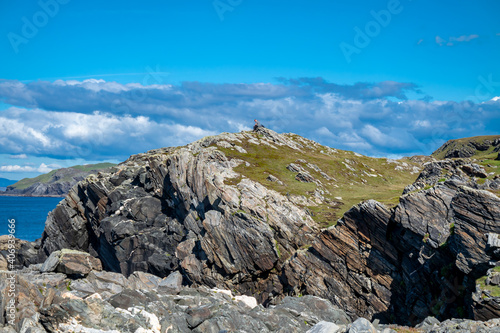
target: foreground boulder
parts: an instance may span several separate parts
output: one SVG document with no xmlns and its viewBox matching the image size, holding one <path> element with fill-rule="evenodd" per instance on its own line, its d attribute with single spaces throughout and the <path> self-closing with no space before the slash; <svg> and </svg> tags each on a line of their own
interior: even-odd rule
<svg viewBox="0 0 500 333">
<path fill-rule="evenodd" d="M 0 332 L 91 332 L 102 331 L 125 332 L 213 332 L 228 331 L 263 332 L 305 332 L 319 322 L 328 322 L 345 328 L 350 322 L 346 314 L 326 300 L 311 296 L 296 298 L 288 297 L 274 307 L 266 309 L 260 305 L 251 297 L 234 295 L 228 290 L 182 287 L 170 288 L 172 281 L 178 280 L 177 273 L 163 279 L 147 273 L 137 272 L 127 278 L 119 273 L 91 271 L 87 277 L 77 278 L 73 275 L 40 272 L 39 265 L 20 271 L 17 277 L 15 287 L 18 292 L 15 299 L 18 309 L 14 324 L 10 325 L 5 317 L 0 317 Z M 0 303 L 9 300 L 9 296 L 5 293 L 5 285 L 0 284 Z M 2 278 L 6 276 L 4 271 Z"/>
<path fill-rule="evenodd" d="M 80 251 L 64 249 L 62 250 L 53 252 L 39 269 L 44 273 L 53 272 L 63 273 L 67 275 L 79 275 L 86 276 L 93 270 L 99 271 L 103 269 L 100 260 L 91 256 L 90 254 Z"/>
</svg>

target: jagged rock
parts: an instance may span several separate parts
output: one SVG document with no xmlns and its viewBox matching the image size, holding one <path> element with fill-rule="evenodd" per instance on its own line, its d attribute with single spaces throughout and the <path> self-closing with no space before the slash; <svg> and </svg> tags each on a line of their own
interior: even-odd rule
<svg viewBox="0 0 500 333">
<path fill-rule="evenodd" d="M 358 319 L 348 326 L 348 333 L 377 333 L 377 331 L 369 321 L 364 318 L 358 318 Z"/>
<path fill-rule="evenodd" d="M 235 171 L 244 161 L 228 157 L 217 148 L 219 142 L 226 146 L 245 140 L 244 145 L 267 145 L 267 150 L 285 146 L 298 153 L 313 146 L 312 142 L 262 129 L 255 134 L 241 133 L 209 137 L 184 147 L 159 149 L 134 156 L 108 173 L 92 176 L 77 185 L 50 215 L 40 244 L 39 259 L 43 261 L 53 252 L 65 248 L 85 251 L 101 260 L 104 268 L 115 273 L 90 272 L 87 278 L 55 282 L 65 293 L 57 293 L 55 286 L 36 294 L 39 284 L 25 290 L 37 302 L 25 307 L 26 318 L 41 309 L 43 327 L 53 329 L 61 324 L 76 330 L 79 326 L 115 329 L 135 330 L 151 325 L 149 314 L 155 314 L 163 331 L 171 325 L 174 330 L 185 331 L 237 330 L 243 326 L 249 331 L 305 332 L 322 320 L 341 325 L 359 317 L 415 324 L 432 314 L 444 319 L 464 315 L 487 320 L 500 314 L 491 300 L 474 299 L 475 280 L 500 259 L 493 234 L 498 234 L 498 197 L 481 189 L 491 189 L 496 182 L 489 180 L 480 185 L 463 170 L 462 166 L 476 167 L 468 160 L 428 162 L 412 187 L 393 210 L 371 199 L 349 209 L 336 225 L 320 230 L 308 208 L 327 202 L 325 186 L 311 176 L 318 187 L 306 195 L 282 195 Z M 308 303 L 312 296 L 301 297 L 302 301 L 289 301 L 286 295 L 319 295 L 340 310 L 337 321 L 320 313 L 328 306 L 318 301 Z M 306 161 L 298 160 L 288 166 L 290 171 L 304 175 L 304 167 L 312 173 L 319 171 Z M 342 170 L 353 175 L 366 165 L 344 158 Z M 217 292 L 216 300 L 211 299 L 212 291 L 200 291 L 202 286 L 232 290 L 236 297 Z M 95 319 L 104 314 L 115 318 L 105 327 Z M 411 170 L 410 163 L 389 161 L 398 169 Z M 258 305 L 242 302 L 242 295 L 255 298 Z M 89 317 L 82 322 L 70 321 L 78 314 Z M 167 276 L 172 276 L 174 289 L 162 286 L 169 283 Z M 199 289 L 180 288 L 181 281 Z M 180 308 L 175 315 L 167 310 Z"/>
<path fill-rule="evenodd" d="M 448 187 L 456 189 L 460 186 L 466 186 L 478 189 L 487 189 L 497 190 L 500 186 L 500 180 L 493 179 L 493 181 L 487 180 L 483 183 L 479 184 L 474 177 L 488 177 L 483 167 L 462 159 L 458 159 L 456 160 L 447 160 L 430 162 L 424 164 L 424 169 L 414 183 L 407 186 L 403 192 L 405 194 L 426 188 L 445 183 Z"/>
<path fill-rule="evenodd" d="M 177 271 L 172 273 L 167 277 L 165 278 L 159 283 L 159 287 L 164 288 L 166 288 L 173 291 L 174 292 L 178 292 L 181 290 L 183 278 L 181 274 Z"/>
<path fill-rule="evenodd" d="M 485 265 L 492 259 L 500 259 L 498 254 L 488 252 L 487 245 L 487 233 L 500 233 L 500 198 L 489 192 L 462 187 L 453 199 L 452 204 L 454 215 L 455 226 L 454 231 L 454 239 L 451 245 L 452 250 L 457 254 L 456 266 L 463 272 L 467 274 L 475 269 Z"/>
<path fill-rule="evenodd" d="M 287 169 L 292 172 L 305 172 L 305 171 L 301 166 L 294 163 L 292 163 L 287 166 Z"/>
<path fill-rule="evenodd" d="M 295 177 L 296 180 L 303 182 L 315 182 L 315 178 L 310 175 L 309 173 L 305 172 L 299 172 Z"/>
<path fill-rule="evenodd" d="M 94 270 L 98 271 L 102 269 L 101 263 L 99 259 L 93 257 L 88 253 L 72 250 L 65 249 L 53 252 L 41 267 L 41 271 L 45 273 L 48 272 L 57 272 L 69 275 L 87 275 L 90 271 Z"/>
<path fill-rule="evenodd" d="M 417 327 L 415 328 L 422 328 L 427 329 L 431 328 L 436 325 L 438 325 L 441 323 L 434 317 L 430 316 L 426 318 L 419 324 L 415 326 Z"/>
<path fill-rule="evenodd" d="M 427 190 L 416 193 L 412 195 L 405 195 L 400 198 L 400 203 L 397 207 L 395 213 L 395 222 L 421 236 L 421 240 L 416 240 L 418 245 L 424 238 L 432 247 L 437 248 L 446 241 L 450 234 L 450 225 L 451 223 L 449 214 L 451 202 L 456 191 L 445 186 L 439 185 Z M 413 241 L 409 238 L 408 241 Z"/>
<path fill-rule="evenodd" d="M 237 296 L 231 299 L 231 291 L 214 292 L 202 287 L 197 289 L 184 287 L 173 293 L 168 289 L 145 283 L 142 290 L 130 289 L 132 282 L 125 283 L 126 288 L 110 297 L 102 297 L 107 292 L 98 292 L 81 298 L 78 290 L 70 288 L 54 288 L 49 286 L 50 281 L 46 280 L 47 274 L 25 269 L 19 272 L 19 281 L 16 285 L 17 290 L 34 292 L 41 290 L 38 300 L 33 294 L 29 297 L 17 296 L 18 311 L 17 328 L 13 331 L 50 332 L 95 332 L 99 331 L 140 332 L 180 332 L 235 331 L 243 331 L 252 333 L 269 332 L 306 332 L 318 322 L 329 320 L 342 327 L 350 322 L 345 313 L 331 305 L 329 301 L 310 296 L 299 298 L 288 297 L 281 303 L 267 309 L 261 306 L 250 307 L 238 300 Z M 119 284 L 127 280 L 123 275 L 116 273 L 92 271 L 86 278 L 71 280 L 64 276 L 63 281 L 71 281 L 72 288 L 79 281 L 81 285 L 94 284 L 96 280 L 108 280 L 114 278 Z M 9 332 L 7 327 L 2 331 Z"/>
<path fill-rule="evenodd" d="M 469 175 L 470 176 L 476 177 L 485 178 L 488 176 L 483 167 L 481 167 L 476 164 L 471 164 L 473 165 L 465 165 L 461 167 L 463 171 Z"/>
<path fill-rule="evenodd" d="M 478 138 L 468 138 L 468 140 L 449 140 L 442 146 L 431 155 L 433 156 L 443 158 L 465 158 L 474 156 L 478 151 L 485 151 L 489 149 L 492 145 L 495 146 L 497 145 L 498 137 L 490 137 L 493 141 L 489 139 L 484 139 Z"/>
<path fill-rule="evenodd" d="M 104 269 L 129 275 L 136 271 L 142 271 L 164 277 L 180 269 L 189 284 L 225 287 L 244 293 L 257 291 L 257 299 L 262 302 L 282 293 L 282 287 L 276 269 L 284 259 L 279 258 L 277 247 L 284 258 L 288 257 L 297 249 L 311 242 L 318 229 L 316 224 L 304 209 L 296 206 L 287 198 L 245 177 L 236 185 L 226 185 L 225 180 L 240 176 L 232 170 L 243 161 L 234 159 L 230 160 L 213 146 L 220 140 L 228 142 L 247 138 L 248 134 L 242 133 L 208 138 L 179 149 L 161 149 L 132 157 L 109 174 L 102 173 L 100 177 L 91 176 L 74 188 L 49 216 L 40 247 L 40 260 L 44 260 L 52 252 L 65 248 L 87 251 L 101 260 Z M 301 145 L 265 128 L 257 141 L 266 141 L 277 146 L 284 145 L 299 150 Z M 262 275 L 262 280 L 252 278 Z"/>
</svg>

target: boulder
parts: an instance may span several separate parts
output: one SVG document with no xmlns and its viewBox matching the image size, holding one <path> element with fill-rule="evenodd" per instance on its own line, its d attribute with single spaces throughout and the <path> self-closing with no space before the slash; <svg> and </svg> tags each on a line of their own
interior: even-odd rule
<svg viewBox="0 0 500 333">
<path fill-rule="evenodd" d="M 179 292 L 181 290 L 183 278 L 179 271 L 177 271 L 172 273 L 161 281 L 158 286 L 161 288 L 165 288 L 171 290 L 175 292 Z"/>
<path fill-rule="evenodd" d="M 340 331 L 340 327 L 333 323 L 324 321 L 321 321 L 315 325 L 309 330 L 308 329 L 307 333 L 336 333 Z"/>
<path fill-rule="evenodd" d="M 103 269 L 100 260 L 85 252 L 65 249 L 53 252 L 41 267 L 41 271 L 45 273 L 48 272 L 57 272 L 69 275 L 88 275 L 93 270 L 99 271 Z"/>
<path fill-rule="evenodd" d="M 363 318 L 358 318 L 358 319 L 348 326 L 348 333 L 377 333 L 377 331 L 373 326 L 367 319 Z"/>
<path fill-rule="evenodd" d="M 303 182 L 315 182 L 315 178 L 310 175 L 309 173 L 305 172 L 299 172 L 295 177 L 296 180 Z"/>
</svg>

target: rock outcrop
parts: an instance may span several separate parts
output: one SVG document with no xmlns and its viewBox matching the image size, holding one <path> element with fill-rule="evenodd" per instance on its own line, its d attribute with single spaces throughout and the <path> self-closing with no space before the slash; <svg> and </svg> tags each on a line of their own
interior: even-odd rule
<svg viewBox="0 0 500 333">
<path fill-rule="evenodd" d="M 286 297 L 276 304 L 267 308 L 257 304 L 255 298 L 242 295 L 234 295 L 230 290 L 202 287 L 195 288 L 182 286 L 182 278 L 177 271 L 162 279 L 149 273 L 135 272 L 128 277 L 118 273 L 91 270 L 86 276 L 68 275 L 58 272 L 43 272 L 42 267 L 54 266 L 50 257 L 45 263 L 23 268 L 14 275 L 0 270 L 0 304 L 7 304 L 7 312 L 0 312 L 0 333 L 25 332 L 31 333 L 60 332 L 125 332 L 146 333 L 179 332 L 243 332 L 256 333 L 275 332 L 320 333 L 324 332 L 345 333 L 384 333 L 405 332 L 408 328 L 391 325 L 382 325 L 376 320 L 372 323 L 363 317 L 352 321 L 346 313 L 327 300 L 314 296 Z M 454 319 L 441 322 L 430 316 L 417 326 L 418 332 L 455 332 L 458 328 L 466 332 L 500 332 L 500 319 L 495 319 L 485 322 Z M 57 256 L 72 255 L 86 256 L 89 260 L 98 260 L 87 254 L 63 249 Z M 13 313 L 9 304 L 16 304 Z M 9 290 L 17 290 L 13 295 Z"/>
<path fill-rule="evenodd" d="M 239 177 L 232 169 L 244 162 L 229 159 L 214 146 L 220 138 L 206 138 L 189 146 L 173 149 L 163 149 L 132 157 L 118 167 L 115 173 L 91 176 L 77 185 L 49 216 L 41 242 L 41 260 L 62 247 L 86 251 L 100 258 L 105 269 L 129 275 L 135 271 L 143 271 L 163 277 L 179 269 L 191 284 L 224 288 L 255 295 L 261 303 L 283 293 L 278 273 L 284 260 L 301 247 L 311 243 L 318 230 L 316 224 L 306 212 L 278 193 L 246 178 L 241 179 L 236 185 L 227 185 L 228 181 Z M 266 130 L 270 144 L 297 146 L 291 141 L 287 141 L 272 131 Z"/>
<path fill-rule="evenodd" d="M 482 154 L 485 152 L 498 152 L 500 149 L 500 136 L 496 135 L 490 136 L 482 136 L 448 141 L 431 155 L 439 159 L 454 158 L 467 158 Z"/>
<path fill-rule="evenodd" d="M 343 311 L 333 306 L 329 301 L 312 296 L 297 298 L 287 297 L 271 308 L 267 309 L 257 303 L 253 297 L 233 295 L 231 291 L 204 287 L 196 288 L 182 287 L 178 272 L 163 279 L 151 274 L 140 272 L 133 272 L 128 278 L 119 273 L 96 271 L 92 270 L 84 277 L 78 277 L 73 274 L 68 275 L 58 272 L 43 272 L 43 267 L 53 266 L 51 257 L 42 265 L 33 265 L 18 272 L 12 284 L 9 279 L 10 273 L 0 271 L 0 303 L 5 304 L 14 301 L 17 309 L 13 317 L 0 315 L 0 332 L 146 332 L 150 333 L 171 332 L 219 332 L 223 331 L 268 332 L 306 332 L 319 322 L 327 322 L 345 330 L 350 320 Z M 62 250 L 63 255 L 83 255 L 85 254 Z M 16 292 L 13 299 L 8 292 L 11 285 Z"/>
<path fill-rule="evenodd" d="M 237 294 L 254 297 L 259 304 L 278 307 L 289 296 L 315 295 L 327 300 L 353 321 L 360 317 L 385 323 L 417 324 L 430 315 L 443 319 L 465 317 L 486 320 L 500 315 L 495 296 L 485 288 L 495 281 L 492 277 L 483 287 L 479 282 L 491 268 L 500 264 L 500 198 L 492 193 L 500 188 L 500 178 L 482 178 L 484 168 L 470 161 L 454 160 L 428 162 L 414 183 L 406 188 L 397 205 L 392 208 L 373 200 L 366 200 L 354 206 L 334 225 L 321 229 L 313 217 L 326 207 L 335 207 L 332 193 L 340 177 L 358 172 L 381 183 L 387 176 L 361 162 L 348 158 L 338 162 L 339 174 L 301 158 L 260 176 L 261 182 L 246 176 L 241 169 L 255 167 L 245 160 L 228 156 L 232 150 L 240 154 L 257 154 L 255 146 L 274 152 L 283 149 L 305 155 L 307 140 L 293 135 L 280 135 L 268 129 L 260 129 L 258 134 L 246 132 L 209 137 L 184 147 L 160 149 L 133 156 L 112 170 L 90 176 L 76 186 L 48 217 L 45 230 L 39 243 L 29 243 L 21 246 L 19 263 L 26 266 L 35 262 L 50 262 L 50 256 L 61 258 L 57 251 L 68 249 L 87 252 L 101 261 L 104 273 L 97 273 L 94 263 L 73 271 L 54 268 L 55 272 L 81 276 L 89 281 L 96 281 L 95 275 L 113 272 L 126 279 L 158 287 L 164 277 L 171 276 L 165 285 L 175 286 L 178 281 L 193 288 L 204 287 L 230 290 Z M 394 166 L 391 173 L 420 170 L 416 165 L 387 160 L 376 162 Z M 143 296 L 134 293 L 121 296 L 124 303 Z M 336 155 L 337 151 L 320 148 L 320 156 Z M 306 188 L 308 197 L 294 193 L 294 187 Z M 72 317 L 58 312 L 49 314 L 57 319 Z M 124 289 L 124 283 L 119 283 L 114 290 Z M 278 192 L 276 185 L 284 189 L 285 194 Z"/>
</svg>

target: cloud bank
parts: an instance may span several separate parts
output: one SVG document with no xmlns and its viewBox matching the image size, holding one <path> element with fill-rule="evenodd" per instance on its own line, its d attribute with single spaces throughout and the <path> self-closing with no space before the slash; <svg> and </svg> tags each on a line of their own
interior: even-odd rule
<svg viewBox="0 0 500 333">
<path fill-rule="evenodd" d="M 177 85 L 161 84 L 145 85 L 137 83 L 123 84 L 99 80 L 40 82 L 23 83 L 13 80 L 0 80 L 0 101 L 11 106 L 0 112 L 0 153 L 14 155 L 46 156 L 58 158 L 78 157 L 95 160 L 116 159 L 122 160 L 133 154 L 160 147 L 185 144 L 207 135 L 249 129 L 256 117 L 266 126 L 279 132 L 293 132 L 336 148 L 352 150 L 373 156 L 429 154 L 449 138 L 495 133 L 500 126 L 500 100 L 455 102 L 451 101 L 433 101 L 414 83 L 388 81 L 375 83 L 358 83 L 350 85 L 331 83 L 322 78 L 278 78 L 278 83 L 224 84 L 185 82 Z M 409 94 L 422 96 L 421 100 L 409 99 Z"/>
</svg>

